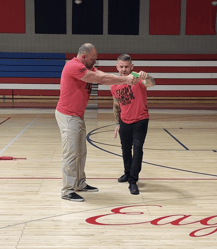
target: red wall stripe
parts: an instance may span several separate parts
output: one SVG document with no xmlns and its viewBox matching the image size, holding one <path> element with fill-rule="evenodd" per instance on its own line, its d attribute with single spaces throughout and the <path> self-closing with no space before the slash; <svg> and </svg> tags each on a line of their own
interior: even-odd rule
<svg viewBox="0 0 217 249">
<path fill-rule="evenodd" d="M 149 96 L 147 97 L 216 97 L 217 94 L 216 91 L 148 91 L 147 95 Z"/>
<path fill-rule="evenodd" d="M 130 54 L 131 58 L 134 60 L 217 60 L 217 54 Z M 100 60 L 117 60 L 117 59 L 120 54 L 105 54 L 101 53 L 100 55 L 99 53 L 97 59 Z M 66 52 L 65 57 L 67 60 L 72 59 L 72 58 L 77 56 L 77 54 L 67 53 Z"/>
<path fill-rule="evenodd" d="M 217 85 L 217 79 L 170 79 L 157 79 L 155 78 L 156 85 L 208 85 L 206 86 L 213 85 Z"/>
<path fill-rule="evenodd" d="M 147 93 L 148 97 L 216 97 L 217 93 L 214 91 L 154 91 L 149 90 Z M 98 96 L 104 97 L 107 96 L 112 96 L 110 90 L 99 90 L 98 92 Z"/>
<path fill-rule="evenodd" d="M 0 95 L 12 95 L 12 90 L 10 89 L 0 89 Z"/>
<path fill-rule="evenodd" d="M 65 59 L 69 60 L 70 59 L 75 58 L 73 57 L 77 57 L 77 54 L 73 53 L 66 53 L 65 55 Z"/>
<path fill-rule="evenodd" d="M 98 90 L 98 96 L 112 96 L 111 91 L 109 90 Z"/>
<path fill-rule="evenodd" d="M 134 66 L 133 70 L 137 72 L 142 71 L 144 71 L 150 73 L 156 72 L 154 73 L 213 73 L 217 72 L 217 67 L 151 67 L 142 67 Z M 97 69 L 106 72 L 117 72 L 117 70 L 115 66 L 98 66 Z"/>
<path fill-rule="evenodd" d="M 0 33 L 25 33 L 25 0 L 3 0 L 1 1 L 0 2 Z"/>
<path fill-rule="evenodd" d="M 60 92 L 59 90 L 20 90 L 17 89 L 13 90 L 13 95 L 29 96 L 59 96 Z"/>
</svg>

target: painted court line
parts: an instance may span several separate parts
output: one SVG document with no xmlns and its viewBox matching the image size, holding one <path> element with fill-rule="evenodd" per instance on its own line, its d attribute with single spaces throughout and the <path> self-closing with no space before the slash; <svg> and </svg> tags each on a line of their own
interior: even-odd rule
<svg viewBox="0 0 217 249">
<path fill-rule="evenodd" d="M 4 151 L 5 153 L 5 150 L 11 146 L 14 142 L 15 141 L 30 127 L 35 121 L 38 117 L 37 116 L 33 121 L 29 124 L 15 137 L 1 150 L 0 151 L 0 156 Z M 39 116 L 41 114 L 37 115 Z"/>
<path fill-rule="evenodd" d="M 163 130 L 165 131 L 175 140 L 183 147 L 187 150 L 190 150 L 184 145 L 176 138 L 168 131 L 165 129 Z"/>
<path fill-rule="evenodd" d="M 0 126 L 2 124 L 11 118 L 12 117 L 8 117 L 8 118 L 0 123 Z"/>
<path fill-rule="evenodd" d="M 186 172 L 190 173 L 203 175 L 213 177 L 217 177 L 217 175 L 194 171 L 181 169 L 179 168 L 171 167 L 163 165 L 142 161 L 142 162 L 153 166 L 169 169 L 179 171 Z M 90 137 L 98 130 L 103 128 L 111 126 L 112 125 L 108 125 L 98 128 L 95 129 L 91 131 L 87 134 L 87 140 L 92 146 L 110 154 L 120 157 L 122 157 L 121 155 L 114 153 L 110 151 L 104 149 L 96 145 Z M 187 150 L 185 151 L 189 150 L 188 148 L 184 146 L 184 145 L 165 129 L 164 130 L 171 136 L 181 145 Z"/>
</svg>

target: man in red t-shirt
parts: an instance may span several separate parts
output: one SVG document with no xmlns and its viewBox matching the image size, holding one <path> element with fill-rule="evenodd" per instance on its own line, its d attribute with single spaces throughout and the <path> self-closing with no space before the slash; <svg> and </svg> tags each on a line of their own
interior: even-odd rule
<svg viewBox="0 0 217 249">
<path fill-rule="evenodd" d="M 113 97 L 114 101 L 114 105 L 113 109 L 117 122 L 117 126 L 115 130 L 114 137 L 116 138 L 118 131 L 119 133 L 122 147 L 122 151 L 124 166 L 124 174 L 117 180 L 120 182 L 129 182 L 129 189 L 132 194 L 139 194 L 139 190 L 137 184 L 136 184 L 139 178 L 139 173 L 141 169 L 143 153 L 143 146 L 146 136 L 148 127 L 149 117 L 148 109 L 147 104 L 147 88 L 155 85 L 154 79 L 144 72 L 142 70 L 139 74 L 141 79 L 136 85 L 132 86 L 128 84 L 117 85 L 111 86 L 111 90 Z M 116 67 L 122 77 L 127 77 L 125 76 L 130 75 L 133 69 L 133 66 L 130 55 L 125 54 L 118 56 L 118 62 Z M 132 146 L 133 148 L 133 156 L 132 153 Z"/>
<path fill-rule="evenodd" d="M 136 84 L 139 81 L 135 77 L 131 75 L 123 77 L 105 73 L 96 69 L 94 65 L 97 58 L 97 51 L 94 45 L 86 43 L 79 48 L 77 56 L 65 64 L 61 75 L 60 88 L 60 97 L 56 108 L 55 115 L 60 131 L 63 149 L 62 158 L 62 164 L 63 186 L 61 193 L 61 197 L 64 199 L 74 201 L 84 201 L 84 198 L 77 194 L 76 191 L 82 191 L 95 192 L 99 190 L 95 187 L 89 186 L 86 182 L 85 170 L 84 172 L 87 151 L 86 148 L 86 129 L 84 119 L 84 114 L 90 95 L 92 87 L 92 83 L 104 84 L 106 85 L 123 84 L 127 82 L 127 84 L 132 85 Z"/>
</svg>

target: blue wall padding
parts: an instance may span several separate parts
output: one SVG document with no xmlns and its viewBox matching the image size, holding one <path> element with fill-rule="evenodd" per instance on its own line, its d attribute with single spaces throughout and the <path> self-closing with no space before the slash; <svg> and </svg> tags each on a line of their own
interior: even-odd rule
<svg viewBox="0 0 217 249">
<path fill-rule="evenodd" d="M 39 59 L 0 59 L 0 66 L 3 65 L 7 65 L 11 66 L 16 65 L 20 66 L 21 65 L 27 65 L 25 66 L 31 65 L 35 66 L 40 65 L 48 66 L 53 65 L 58 66 L 56 65 L 63 66 L 65 65 L 65 60 L 57 60 Z"/>
<path fill-rule="evenodd" d="M 62 70 L 65 64 L 65 54 L 51 53 L 6 53 L 0 52 L 0 77 L 9 77 L 40 78 L 60 78 Z"/>
<path fill-rule="evenodd" d="M 0 72 L 0 77 L 14 77 L 31 78 L 60 78 L 61 76 L 61 72 Z"/>
<path fill-rule="evenodd" d="M 0 64 L 0 72 L 61 72 L 63 68 L 63 66 L 54 66 L 56 65 L 50 66 L 1 66 Z"/>
</svg>

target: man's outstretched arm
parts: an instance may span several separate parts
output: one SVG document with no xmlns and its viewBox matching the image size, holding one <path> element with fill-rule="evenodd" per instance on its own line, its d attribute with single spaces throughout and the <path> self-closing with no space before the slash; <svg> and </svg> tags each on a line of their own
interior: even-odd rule
<svg viewBox="0 0 217 249">
<path fill-rule="evenodd" d="M 90 71 L 87 72 L 87 73 L 80 79 L 85 82 L 92 83 L 108 85 L 115 85 L 124 84 L 135 85 L 139 80 L 132 75 L 124 76 L 119 76 L 112 74 L 102 72 L 97 70 L 96 72 Z"/>
</svg>

